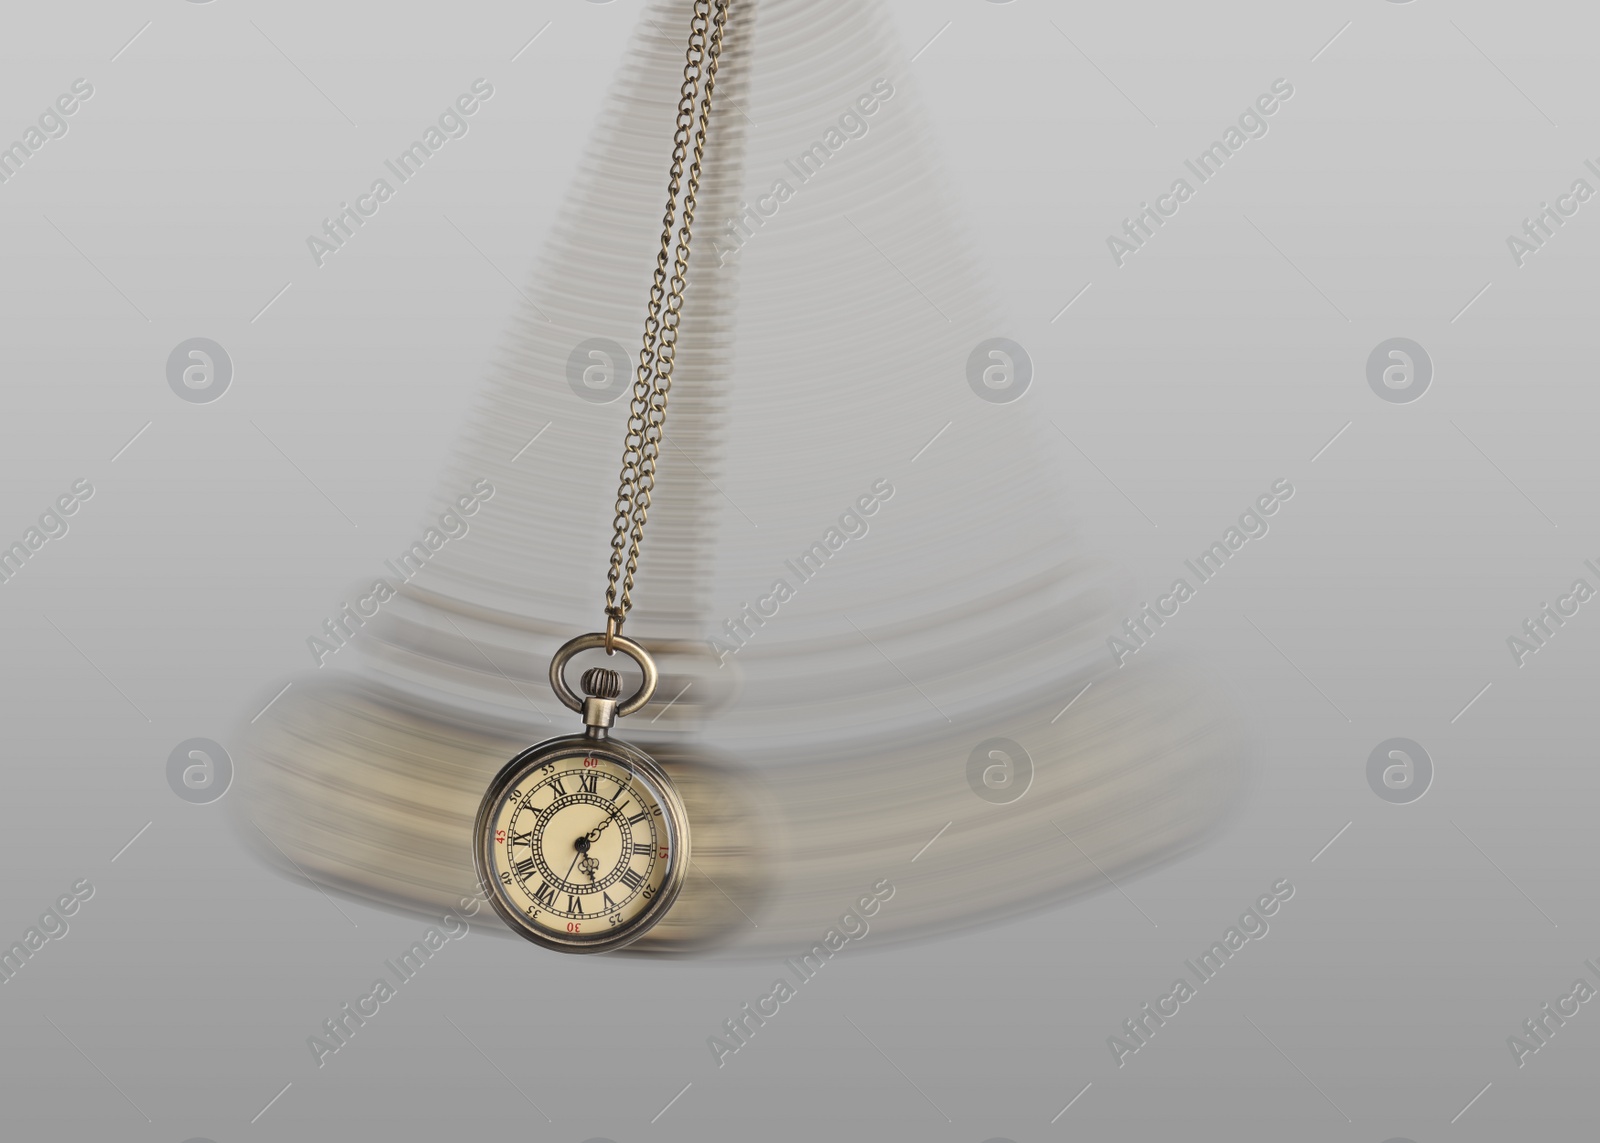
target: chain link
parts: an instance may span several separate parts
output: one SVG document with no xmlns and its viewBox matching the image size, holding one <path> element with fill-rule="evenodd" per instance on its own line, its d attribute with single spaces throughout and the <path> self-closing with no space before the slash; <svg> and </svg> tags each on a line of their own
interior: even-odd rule
<svg viewBox="0 0 1600 1143">
<path fill-rule="evenodd" d="M 724 30 L 731 0 L 695 0 L 677 118 L 662 238 L 651 289 L 641 352 L 631 403 L 614 517 L 614 530 L 606 596 L 606 651 L 611 653 L 632 605 L 631 594 L 653 491 L 673 370 L 690 253 L 691 237 Z M 682 184 L 688 163 L 687 187 Z"/>
</svg>

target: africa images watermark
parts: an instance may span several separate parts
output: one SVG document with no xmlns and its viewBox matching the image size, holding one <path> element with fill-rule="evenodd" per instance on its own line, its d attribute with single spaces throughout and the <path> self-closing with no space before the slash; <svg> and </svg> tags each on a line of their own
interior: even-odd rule
<svg viewBox="0 0 1600 1143">
<path fill-rule="evenodd" d="M 1582 205 L 1595 196 L 1595 190 L 1585 178 L 1577 178 L 1566 194 L 1557 195 L 1554 206 L 1548 202 L 1541 202 L 1541 210 L 1532 217 L 1523 219 L 1522 234 L 1509 236 L 1506 240 L 1508 250 L 1518 268 L 1523 267 L 1530 255 L 1542 250 L 1557 230 L 1565 226 L 1566 220 L 1576 215 Z M 1592 159 L 1586 159 L 1585 164 L 1595 176 L 1600 176 L 1600 166 Z"/>
<path fill-rule="evenodd" d="M 822 939 L 796 957 L 785 958 L 784 965 L 794 982 L 783 976 L 774 981 L 769 992 L 755 1001 L 754 1009 L 748 1001 L 741 1006 L 740 1014 L 723 1022 L 723 1030 L 728 1042 L 714 1035 L 707 1037 L 707 1045 L 719 1068 L 725 1066 L 726 1058 L 746 1047 L 757 1031 L 782 1010 L 781 1006 L 797 996 L 799 988 L 813 979 L 830 960 L 853 941 L 859 942 L 865 939 L 871 929 L 866 919 L 876 915 L 884 903 L 894 896 L 896 889 L 887 878 L 872 885 L 872 893 L 862 895 L 853 907 L 842 914 L 837 925 L 829 929 Z"/>
<path fill-rule="evenodd" d="M 1523 621 L 1523 636 L 1508 636 L 1506 645 L 1519 668 L 1525 666 L 1528 657 L 1543 649 L 1558 630 L 1565 626 L 1567 620 L 1576 616 L 1582 605 L 1595 597 L 1597 591 L 1586 578 L 1576 578 L 1567 592 L 1556 597 L 1554 604 L 1542 601 L 1537 616 Z M 1592 559 L 1584 561 L 1584 566 L 1600 580 L 1600 568 Z"/>
<path fill-rule="evenodd" d="M 1539 1015 L 1524 1021 L 1522 1035 L 1511 1035 L 1506 1038 L 1507 1046 L 1520 1068 L 1525 1066 L 1527 1057 L 1540 1051 L 1559 1028 L 1564 1027 L 1567 1020 L 1577 1015 L 1581 1007 L 1598 995 L 1596 988 L 1580 976 L 1574 980 L 1568 993 L 1557 998 L 1554 1007 L 1548 1002 L 1543 1004 Z M 1585 961 L 1585 967 L 1600 981 L 1600 967 L 1592 958 Z"/>
<path fill-rule="evenodd" d="M 1224 164 L 1250 141 L 1264 137 L 1270 130 L 1268 120 L 1294 95 L 1294 88 L 1285 78 L 1279 78 L 1226 128 L 1219 139 L 1215 140 L 1194 159 L 1185 159 L 1184 166 L 1202 185 L 1219 174 Z M 1141 210 L 1132 218 L 1123 220 L 1122 235 L 1110 235 L 1106 241 L 1110 253 L 1118 268 L 1123 267 L 1130 255 L 1141 250 L 1159 228 L 1164 226 L 1196 192 L 1196 186 L 1180 176 L 1173 183 L 1168 193 L 1157 197 L 1155 204 L 1141 202 Z"/>
<path fill-rule="evenodd" d="M 744 603 L 736 616 L 725 621 L 722 629 L 728 640 L 715 636 L 708 640 L 709 648 L 717 655 L 719 668 L 724 665 L 729 655 L 735 654 L 748 645 L 756 631 L 778 615 L 783 605 L 795 598 L 799 587 L 811 581 L 850 541 L 862 539 L 871 531 L 867 520 L 895 495 L 895 487 L 886 479 L 879 479 L 826 532 L 821 540 L 814 542 L 796 558 L 785 561 L 784 567 L 796 580 L 792 585 L 788 577 L 778 577 L 767 595 L 758 599 L 755 605 Z"/>
<path fill-rule="evenodd" d="M 390 975 L 377 978 L 368 993 L 357 998 L 353 1005 L 348 1002 L 342 1004 L 337 1014 L 323 1022 L 322 1031 L 326 1037 L 315 1035 L 307 1037 L 307 1045 L 319 1068 L 325 1066 L 326 1059 L 346 1046 L 358 1030 L 381 1011 L 382 1006 L 398 995 L 398 990 L 413 979 L 452 940 L 464 939 L 470 932 L 470 925 L 454 912 L 447 912 L 437 926 L 432 926 L 397 957 L 385 960 L 384 965 Z"/>
<path fill-rule="evenodd" d="M 20 539 L 0 549 L 0 583 L 9 583 L 20 571 L 23 565 L 45 546 L 48 541 L 64 537 L 69 531 L 68 517 L 76 514 L 82 504 L 93 497 L 95 490 L 87 479 L 80 478 L 39 517 L 37 526 L 27 528 Z"/>
<path fill-rule="evenodd" d="M 66 919 L 74 916 L 85 902 L 93 897 L 96 889 L 87 878 L 74 882 L 69 893 L 61 895 L 54 905 L 41 914 L 35 926 L 28 928 L 21 939 L 6 948 L 0 948 L 0 983 L 7 983 L 50 942 L 63 940 L 71 929 Z"/>
<path fill-rule="evenodd" d="M 430 159 L 445 147 L 448 142 L 465 136 L 470 128 L 468 121 L 494 93 L 494 88 L 486 79 L 480 78 L 472 83 L 469 90 L 456 98 L 421 135 L 395 157 L 384 161 L 385 167 L 401 185 L 410 181 Z M 357 230 L 365 225 L 396 192 L 397 187 L 384 176 L 373 182 L 368 192 L 357 196 L 354 207 L 348 202 L 340 202 L 341 209 L 330 218 L 325 219 L 321 235 L 307 236 L 306 245 L 317 266 L 321 268 L 332 253 L 341 249 Z"/>
<path fill-rule="evenodd" d="M 431 558 L 449 542 L 466 536 L 471 530 L 466 518 L 474 516 L 495 493 L 495 487 L 486 479 L 480 479 L 472 487 L 469 494 L 457 498 L 454 506 L 440 515 L 436 527 L 431 527 L 403 553 L 395 559 L 385 561 L 385 566 L 401 584 L 408 582 L 421 572 Z M 314 635 L 307 638 L 307 645 L 318 667 L 325 665 L 327 659 L 348 644 L 367 620 L 376 616 L 384 605 L 397 596 L 398 584 L 385 577 L 379 577 L 353 605 L 346 602 L 335 616 L 324 621 L 323 630 L 326 639 Z"/>
<path fill-rule="evenodd" d="M 0 149 L 0 184 L 8 182 L 19 173 L 24 164 L 51 141 L 64 137 L 69 131 L 68 118 L 75 114 L 94 94 L 94 86 L 84 78 L 79 78 L 72 83 L 68 91 L 58 96 L 49 107 L 10 144 Z"/>
<path fill-rule="evenodd" d="M 1146 601 L 1138 613 L 1123 623 L 1124 636 L 1108 636 L 1107 644 L 1119 667 L 1124 666 L 1128 657 L 1143 649 L 1167 620 L 1177 615 L 1181 607 L 1195 597 L 1199 588 L 1217 575 L 1229 560 L 1251 540 L 1265 537 L 1271 530 L 1266 518 L 1276 514 L 1282 505 L 1295 495 L 1295 487 L 1285 478 L 1280 478 L 1239 517 L 1236 526 L 1228 528 L 1220 539 L 1215 541 L 1194 558 L 1185 561 L 1185 567 L 1198 581 L 1191 585 L 1187 577 L 1176 578 L 1167 594 L 1157 599 L 1153 606 Z"/>
<path fill-rule="evenodd" d="M 1271 892 L 1263 895 L 1238 918 L 1237 925 L 1229 928 L 1220 939 L 1193 960 L 1185 960 L 1185 966 L 1196 980 L 1193 985 L 1184 977 L 1175 978 L 1169 992 L 1157 998 L 1154 1008 L 1147 1001 L 1136 1016 L 1124 1021 L 1122 1031 L 1128 1038 L 1115 1035 L 1107 1037 L 1106 1043 L 1119 1067 L 1125 1066 L 1126 1058 L 1145 1047 L 1158 1029 L 1181 1011 L 1181 1006 L 1199 994 L 1197 988 L 1213 979 L 1223 967 L 1251 941 L 1262 941 L 1270 931 L 1266 918 L 1276 915 L 1282 905 L 1294 896 L 1295 888 L 1288 879 L 1282 879 L 1271 885 Z"/>
<path fill-rule="evenodd" d="M 797 158 L 786 160 L 785 168 L 795 178 L 792 184 L 787 176 L 775 180 L 770 192 L 757 198 L 754 205 L 743 201 L 738 213 L 727 221 L 723 233 L 713 236 L 713 250 L 721 265 L 741 250 L 796 194 L 798 189 L 819 176 L 826 163 L 853 140 L 864 138 L 870 130 L 870 118 L 895 95 L 895 90 L 891 82 L 880 78 L 806 151 Z"/>
</svg>

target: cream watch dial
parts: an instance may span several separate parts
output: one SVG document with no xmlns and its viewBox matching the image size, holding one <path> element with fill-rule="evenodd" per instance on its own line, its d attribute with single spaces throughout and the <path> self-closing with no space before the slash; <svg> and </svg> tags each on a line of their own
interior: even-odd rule
<svg viewBox="0 0 1600 1143">
<path fill-rule="evenodd" d="M 482 806 L 478 835 L 479 872 L 498 912 L 517 931 L 532 941 L 568 951 L 600 951 L 620 947 L 641 935 L 660 918 L 677 892 L 687 860 L 683 810 L 667 779 L 647 757 L 619 742 L 578 738 L 544 744 L 520 755 L 501 774 Z"/>
</svg>

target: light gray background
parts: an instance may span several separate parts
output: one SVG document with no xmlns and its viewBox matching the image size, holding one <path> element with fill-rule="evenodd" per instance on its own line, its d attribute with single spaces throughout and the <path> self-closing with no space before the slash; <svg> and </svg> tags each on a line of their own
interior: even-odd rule
<svg viewBox="0 0 1600 1143">
<path fill-rule="evenodd" d="M 304 638 L 374 564 L 408 542 L 524 278 L 563 196 L 641 4 L 150 3 L 12 6 L 4 16 L 0 138 L 13 138 L 80 75 L 96 94 L 0 193 L 0 327 L 5 358 L 0 535 L 8 544 L 80 476 L 97 494 L 1 593 L 7 762 L 0 813 L 0 939 L 12 942 L 78 877 L 97 888 L 70 928 L 0 989 L 4 1134 L 27 1139 L 429 1139 L 495 1132 L 547 1140 L 1104 1139 L 1494 1140 L 1590 1131 L 1600 1018 L 1586 1006 L 1519 1070 L 1505 1042 L 1600 956 L 1592 898 L 1594 624 L 1587 608 L 1519 670 L 1504 640 L 1600 556 L 1593 488 L 1593 276 L 1600 202 L 1589 204 L 1519 269 L 1504 240 L 1600 157 L 1593 8 L 1576 3 L 1320 2 L 1081 6 L 1035 1 L 894 0 L 906 65 L 942 152 L 951 195 L 1036 377 L 1027 398 L 1086 450 L 1064 456 L 1086 542 L 1125 565 L 1135 594 L 1155 593 L 1277 477 L 1300 490 L 1273 527 L 1142 654 L 1201 657 L 1229 679 L 1264 766 L 1250 802 L 1212 847 L 1113 892 L 1005 925 L 893 950 L 851 949 L 721 1070 L 704 1041 L 777 976 L 777 964 L 552 960 L 503 939 L 458 941 L 320 1070 L 304 1042 L 424 926 L 282 880 L 245 854 L 222 809 L 183 804 L 166 786 L 166 754 L 183 738 L 225 735 L 305 661 Z M 319 271 L 304 236 L 477 76 L 497 87 L 472 127 Z M 1298 888 L 1271 928 L 1119 1070 L 1104 1041 L 1280 877 Z M 1297 92 L 1271 124 L 1120 270 L 1104 241 L 1279 76 Z M 238 375 L 217 404 L 178 401 L 163 376 L 171 347 L 199 335 L 227 346 Z M 1426 346 L 1437 374 L 1421 402 L 1390 405 L 1367 388 L 1367 353 L 1396 335 Z M 1426 798 L 1391 806 L 1366 786 L 1367 753 L 1397 735 L 1422 742 L 1436 765 Z"/>
</svg>

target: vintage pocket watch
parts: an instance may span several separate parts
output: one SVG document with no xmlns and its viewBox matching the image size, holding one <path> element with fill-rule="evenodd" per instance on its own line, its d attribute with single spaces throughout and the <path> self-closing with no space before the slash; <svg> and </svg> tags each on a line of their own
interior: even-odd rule
<svg viewBox="0 0 1600 1143">
<path fill-rule="evenodd" d="M 624 445 L 606 592 L 604 632 L 577 637 L 557 651 L 550 669 L 551 686 L 564 704 L 583 715 L 585 732 L 540 743 L 515 757 L 497 774 L 480 807 L 474 830 L 474 858 L 483 892 L 513 931 L 544 947 L 567 952 L 603 952 L 627 946 L 661 920 L 679 892 L 690 861 L 689 821 L 681 799 L 664 771 L 644 752 L 609 736 L 616 719 L 637 712 L 650 701 L 658 681 L 657 667 L 642 645 L 623 637 L 662 441 L 689 261 L 691 234 L 729 0 L 695 0 L 673 150 L 666 211 Z M 592 650 L 626 654 L 644 673 L 639 691 L 619 703 L 621 675 L 607 668 L 593 668 L 583 674 L 584 697 L 573 692 L 563 673 L 573 657 Z"/>
<path fill-rule="evenodd" d="M 609 737 L 614 720 L 644 707 L 655 690 L 658 673 L 647 651 L 632 641 L 614 635 L 613 646 L 637 661 L 645 677 L 635 695 L 619 703 L 620 677 L 616 671 L 596 667 L 583 674 L 584 698 L 572 692 L 563 675 L 567 663 L 581 651 L 605 647 L 604 634 L 576 638 L 558 652 L 551 666 L 551 685 L 565 704 L 584 715 L 585 733 L 548 740 L 517 755 L 495 778 L 480 808 L 475 830 L 477 870 L 494 908 L 514 930 L 533 942 L 559 951 L 598 952 L 621 948 L 644 934 L 667 912 L 680 889 L 690 860 L 689 825 L 684 805 L 665 772 L 643 751 Z"/>
</svg>

